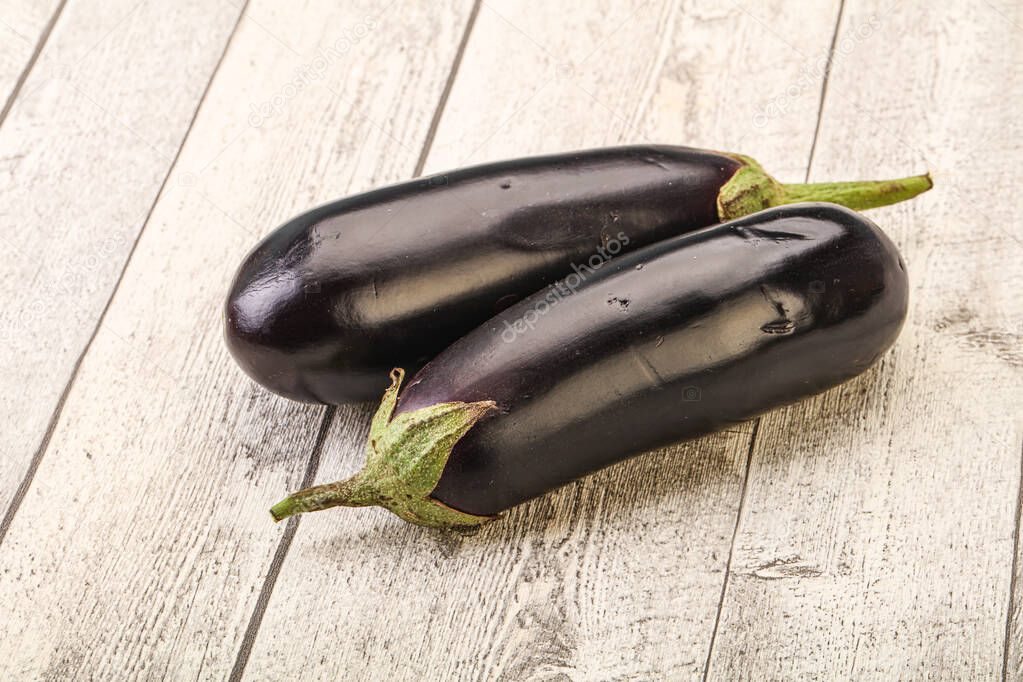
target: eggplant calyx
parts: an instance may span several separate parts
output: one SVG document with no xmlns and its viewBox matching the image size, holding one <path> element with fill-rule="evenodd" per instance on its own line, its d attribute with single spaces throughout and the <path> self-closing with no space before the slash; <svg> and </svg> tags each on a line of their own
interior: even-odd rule
<svg viewBox="0 0 1023 682">
<path fill-rule="evenodd" d="M 758 162 L 747 156 L 736 154 L 727 154 L 742 164 L 733 176 L 722 186 L 717 198 L 718 218 L 724 221 L 734 219 L 774 206 L 805 202 L 828 202 L 838 204 L 854 210 L 863 210 L 898 203 L 912 198 L 932 188 L 933 182 L 929 174 L 925 174 L 892 180 L 819 183 L 782 184 L 768 174 Z"/>
<path fill-rule="evenodd" d="M 382 506 L 401 518 L 414 524 L 432 527 L 462 527 L 479 525 L 495 518 L 464 513 L 430 497 L 442 474 L 453 447 L 477 422 L 497 406 L 493 401 L 440 403 L 392 417 L 404 371 L 397 368 L 391 372 L 392 384 L 386 391 L 371 424 L 364 469 L 349 479 L 308 488 L 292 494 L 271 508 L 271 514 L 277 522 L 291 515 L 338 506 Z"/>
</svg>

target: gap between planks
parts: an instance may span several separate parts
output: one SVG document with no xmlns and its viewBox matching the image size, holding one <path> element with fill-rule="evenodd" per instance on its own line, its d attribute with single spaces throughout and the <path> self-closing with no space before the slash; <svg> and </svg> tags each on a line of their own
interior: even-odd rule
<svg viewBox="0 0 1023 682">
<path fill-rule="evenodd" d="M 295 537 L 301 517 L 297 516 L 290 519 L 277 547 L 247 626 L 229 677 L 229 682 L 238 682 L 242 679 L 279 574 Z M 420 153 L 413 171 L 413 177 L 420 177 L 433 145 L 434 139 L 463 59 L 464 54 L 482 4 L 482 0 L 474 0 L 473 4 L 447 78 L 433 115 Z M 320 457 L 325 441 L 337 412 L 337 407 L 332 405 L 325 410 L 301 485 L 302 489 L 312 485 L 318 472 Z"/>
<path fill-rule="evenodd" d="M 1013 616 L 1015 608 L 1015 597 L 1017 589 L 1017 575 L 1019 562 L 1021 514 L 1023 516 L 1023 442 L 1021 442 L 1020 453 L 1019 483 L 1017 489 L 1017 496 L 1015 510 L 1015 518 L 1012 547 L 1013 556 L 1010 565 L 1009 598 L 1006 613 L 1003 649 L 1003 655 L 1001 679 L 1005 682 L 1008 678 L 1009 659 L 1013 632 Z"/>
<path fill-rule="evenodd" d="M 708 678 L 715 643 L 720 623 L 721 613 L 726 593 L 740 521 L 743 515 L 752 460 L 755 443 L 762 419 L 758 417 L 754 422 L 747 451 L 744 473 L 740 490 L 739 502 L 723 578 L 718 605 L 710 640 L 702 680 L 706 682 Z"/>
<path fill-rule="evenodd" d="M 20 93 L 29 75 L 37 61 L 65 7 L 67 0 L 60 0 L 52 15 L 46 24 L 35 45 L 29 59 L 14 85 L 3 107 L 0 111 L 0 126 L 2 126 Z"/>
<path fill-rule="evenodd" d="M 212 71 L 164 177 L 129 250 L 127 256 L 94 327 L 87 341 L 74 364 L 70 375 L 51 416 L 43 437 L 0 523 L 0 544 L 1 546 L 32 483 L 59 421 L 69 393 L 75 382 L 82 364 L 101 328 L 113 300 L 120 286 L 140 240 L 146 229 L 154 210 L 164 193 L 168 181 L 202 108 L 214 79 L 222 64 L 246 10 L 249 0 L 243 0 L 237 18 L 223 50 Z M 19 92 L 23 82 L 34 65 L 67 0 L 62 0 L 37 47 L 36 52 L 15 88 L 15 93 Z M 11 106 L 7 106 L 0 116 L 1 126 Z M 8 105 L 13 102 L 13 96 Z"/>
<path fill-rule="evenodd" d="M 814 134 L 808 159 L 804 183 L 809 182 L 812 167 L 820 132 L 828 86 L 831 74 L 837 42 L 845 9 L 845 0 L 840 0 L 839 8 L 825 65 L 820 96 L 819 100 L 817 117 Z"/>
<path fill-rule="evenodd" d="M 762 417 L 757 417 L 754 423 L 747 452 L 744 473 L 736 516 L 717 609 L 702 678 L 703 682 L 707 682 L 709 676 L 715 644 L 729 581 L 735 546 L 746 500 L 749 475 L 756 441 Z M 830 75 L 845 8 L 845 0 L 840 0 L 838 11 L 828 52 L 822 81 L 816 121 L 804 178 L 804 182 L 809 182 L 814 157 L 820 132 Z"/>
<path fill-rule="evenodd" d="M 241 680 L 273 590 L 297 530 L 302 515 L 297 515 L 288 519 L 285 531 L 276 549 L 245 631 L 229 677 L 229 682 Z M 305 488 L 312 485 L 318 471 L 321 453 L 337 410 L 337 406 L 328 406 L 324 412 L 317 435 L 300 487 Z"/>
</svg>

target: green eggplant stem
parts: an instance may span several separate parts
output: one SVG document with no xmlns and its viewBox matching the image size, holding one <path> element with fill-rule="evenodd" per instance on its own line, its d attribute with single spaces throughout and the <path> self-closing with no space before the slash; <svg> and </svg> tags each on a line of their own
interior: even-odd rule
<svg viewBox="0 0 1023 682">
<path fill-rule="evenodd" d="M 376 503 L 371 492 L 361 481 L 358 475 L 348 479 L 327 484 L 310 487 L 295 493 L 277 503 L 271 507 L 271 516 L 278 522 L 290 516 L 311 511 L 316 511 L 338 506 L 356 507 L 361 506 L 370 506 Z"/>
<path fill-rule="evenodd" d="M 927 191 L 934 186 L 929 173 L 899 179 L 796 184 L 782 184 L 764 170 L 760 164 L 750 157 L 737 154 L 728 154 L 743 165 L 720 190 L 717 201 L 718 212 L 720 220 L 732 220 L 770 207 L 803 202 L 830 202 L 855 210 L 871 209 L 905 201 Z"/>
<path fill-rule="evenodd" d="M 884 181 L 862 181 L 797 184 L 783 184 L 784 203 L 812 202 L 821 201 L 839 204 L 855 210 L 871 209 L 905 201 L 925 192 L 934 187 L 929 173 L 899 179 Z"/>
<path fill-rule="evenodd" d="M 479 421 L 497 409 L 493 401 L 439 403 L 394 416 L 397 398 L 404 371 L 397 367 L 391 374 L 392 385 L 386 390 L 371 424 L 366 450 L 366 461 L 362 470 L 352 478 L 299 490 L 272 506 L 271 514 L 276 522 L 293 515 L 341 506 L 348 507 L 382 506 L 405 520 L 418 525 L 439 528 L 459 528 L 480 525 L 495 518 L 469 514 L 450 507 L 430 495 L 440 479 L 454 445 Z"/>
</svg>

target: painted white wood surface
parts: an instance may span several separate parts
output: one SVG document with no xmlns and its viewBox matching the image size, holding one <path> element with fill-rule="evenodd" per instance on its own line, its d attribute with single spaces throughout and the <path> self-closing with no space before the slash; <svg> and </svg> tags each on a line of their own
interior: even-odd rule
<svg viewBox="0 0 1023 682">
<path fill-rule="evenodd" d="M 323 408 L 293 404 L 265 393 L 243 376 L 229 358 L 221 338 L 221 304 L 234 269 L 259 235 L 298 210 L 328 199 L 412 175 L 471 7 L 461 0 L 381 10 L 378 4 L 314 0 L 298 5 L 255 1 L 247 10 L 75 382 L 32 485 L 12 523 L 0 553 L 0 641 L 4 679 L 223 679 L 229 674 L 271 558 L 285 529 L 268 520 L 267 504 L 301 482 Z M 128 165 L 89 189 L 99 200 L 144 179 L 141 169 Z M 161 120 L 168 111 L 159 107 L 132 115 L 133 128 Z M 112 75 L 101 82 L 111 89 L 158 87 L 149 83 L 124 83 Z M 134 58 L 167 63 L 170 50 L 154 54 L 136 47 Z M 149 157 L 126 137 L 118 148 L 135 160 Z M 26 111 L 57 96 L 45 90 L 19 107 Z M 294 86 L 297 72 L 313 68 L 307 87 Z M 79 163 L 104 155 L 101 147 L 83 151 Z M 152 131 L 154 147 L 168 151 L 170 141 Z M 20 192 L 34 191 L 27 178 L 16 185 Z M 317 62 L 318 49 L 329 50 L 325 66 Z M 30 127 L 4 126 L 4 136 Z"/>
<path fill-rule="evenodd" d="M 740 496 L 751 430 L 749 426 L 634 460 L 513 511 L 504 520 L 468 538 L 410 528 L 382 510 L 339 510 L 305 517 L 277 581 L 247 668 L 247 679 L 268 680 L 295 675 L 334 679 L 354 670 L 372 669 L 386 679 L 551 679 L 560 674 L 590 680 L 700 677 L 706 662 Z M 803 179 L 817 118 L 820 79 L 790 105 L 789 114 L 757 127 L 760 103 L 776 98 L 798 75 L 805 59 L 773 40 L 761 22 L 772 25 L 817 54 L 827 56 L 839 4 L 803 9 L 781 2 L 765 4 L 757 17 L 716 3 L 578 3 L 571 6 L 487 2 L 480 12 L 426 166 L 428 171 L 521 154 L 648 140 L 746 151 L 789 180 Z M 361 462 L 368 412 L 343 410 L 327 439 L 318 481 L 329 481 L 353 472 Z"/>
<path fill-rule="evenodd" d="M 13 101 L 18 85 L 22 80 L 47 32 L 47 28 L 55 17 L 59 6 L 59 0 L 0 0 L 0 112 Z"/>
<path fill-rule="evenodd" d="M 224 679 L 243 670 L 246 679 L 650 679 L 991 678 L 1023 679 L 1019 508 L 1022 303 L 1018 192 L 1023 8 L 1008 0 L 936 4 L 862 0 L 822 3 L 602 0 L 565 4 L 502 1 L 470 2 L 251 0 L 213 82 L 208 83 L 242 6 L 69 1 L 0 132 L 0 213 L 5 227 L 0 314 L 15 361 L 3 360 L 0 501 L 6 506 L 58 408 L 60 416 L 0 549 L 0 677 L 30 679 Z M 801 181 L 812 153 L 812 179 L 897 175 L 929 167 L 939 187 L 914 203 L 871 213 L 904 250 L 914 288 L 910 320 L 894 351 L 866 377 L 753 424 L 635 459 L 514 510 L 502 521 L 467 537 L 409 527 L 381 510 L 333 510 L 274 527 L 265 509 L 305 477 L 324 410 L 272 397 L 241 376 L 222 347 L 219 306 L 236 263 L 261 235 L 298 210 L 338 196 L 412 176 L 425 150 L 427 172 L 502 157 L 638 141 L 688 144 L 749 152 L 785 181 Z M 340 408 L 326 433 L 316 479 L 334 480 L 359 466 L 369 408 Z M 430 127 L 469 23 L 473 29 L 432 143 Z M 114 286 L 118 289 L 62 407 L 61 394 Z M 840 8 L 841 20 L 818 134 L 818 104 Z M 157 193 L 160 197 L 119 284 L 119 275 Z M 210 87 L 176 163 L 175 155 L 206 85 Z"/>
<path fill-rule="evenodd" d="M 0 279 L 0 342 L 5 348 L 0 361 L 0 509 L 7 510 L 45 438 L 53 414 L 108 301 L 135 240 L 156 199 L 212 73 L 232 31 L 239 11 L 236 7 L 193 0 L 176 4 L 173 9 L 137 0 L 69 0 L 0 129 L 0 243 L 5 253 Z M 175 54 L 174 68 L 168 68 L 166 54 Z"/>
<path fill-rule="evenodd" d="M 909 319 L 896 346 L 872 372 L 819 398 L 763 417 L 755 450 L 711 667 L 711 679 L 781 678 L 868 679 L 994 679 L 1002 672 L 1021 453 L 1023 390 L 1023 266 L 1019 216 L 1023 206 L 1013 169 L 1023 160 L 1018 132 L 1023 85 L 1019 67 L 1021 32 L 985 3 L 846 0 L 812 174 L 821 179 L 849 169 L 861 175 L 925 167 L 934 171 L 937 189 L 915 201 L 872 214 L 901 248 L 912 285 Z M 1018 631 L 1013 641 L 1013 663 L 1018 671 Z"/>
</svg>

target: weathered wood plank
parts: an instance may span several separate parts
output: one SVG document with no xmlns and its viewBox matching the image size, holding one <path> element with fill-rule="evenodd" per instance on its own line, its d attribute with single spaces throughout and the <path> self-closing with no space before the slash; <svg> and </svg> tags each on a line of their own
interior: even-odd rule
<svg viewBox="0 0 1023 682">
<path fill-rule="evenodd" d="M 248 679 L 338 678 L 353 670 L 371 670 L 381 679 L 617 679 L 698 678 L 704 669 L 739 501 L 750 436 L 750 424 L 733 431 L 636 459 L 510 512 L 507 518 L 467 538 L 410 527 L 381 510 L 335 510 L 305 517 L 278 579 L 246 670 Z M 816 123 L 822 72 L 810 75 L 806 91 L 786 103 L 786 116 L 759 116 L 799 75 L 804 59 L 770 37 L 765 23 L 815 54 L 827 54 L 839 4 L 794 7 L 791 3 L 768 2 L 754 15 L 715 2 L 637 3 L 584 2 L 571 4 L 487 2 L 481 10 L 427 164 L 430 171 L 482 160 L 573 148 L 649 140 L 747 151 L 792 182 L 803 178 Z M 326 482 L 351 473 L 359 466 L 369 412 L 365 409 L 342 409 L 329 435 L 317 479 Z"/>
<path fill-rule="evenodd" d="M 188 0 L 170 11 L 156 2 L 73 0 L 66 6 L 0 130 L 0 242 L 4 267 L 0 273 L 0 340 L 5 348 L 0 365 L 0 511 L 7 511 L 34 465 L 33 458 L 44 440 L 53 414 L 98 321 L 191 122 L 206 85 L 233 30 L 240 10 L 230 5 Z M 174 68 L 167 68 L 167 54 L 175 54 Z"/>
<path fill-rule="evenodd" d="M 274 398 L 248 381 L 229 359 L 221 338 L 221 303 L 233 271 L 256 238 L 295 211 L 336 196 L 411 175 L 472 5 L 462 1 L 405 4 L 311 0 L 299 3 L 253 2 L 241 23 L 64 406 L 48 448 L 0 551 L 0 666 L 8 679 L 140 678 L 225 679 L 231 667 L 270 560 L 284 529 L 269 522 L 266 505 L 301 481 L 322 409 Z M 78 187 L 53 189 L 55 201 L 74 190 L 98 201 L 115 188 L 150 182 L 147 170 L 122 159 L 120 168 L 101 167 L 104 176 Z M 162 124 L 169 111 L 155 104 L 147 111 L 119 111 L 119 117 L 165 153 L 174 149 Z M 128 153 L 147 160 L 126 132 L 66 160 L 50 160 L 56 169 Z M 181 21 L 200 21 L 192 14 L 157 3 L 141 5 L 137 12 L 158 12 L 170 31 L 184 32 Z M 189 63 L 171 50 L 151 51 L 132 49 L 131 60 L 162 63 L 168 72 Z M 121 79 L 110 65 L 97 85 L 117 92 L 166 87 Z M 22 106 L 24 118 L 59 95 L 46 87 Z M 110 216 L 116 234 L 140 216 Z M 54 232 L 74 223 L 70 216 L 43 226 Z M 97 60 L 118 49 L 102 43 L 92 54 Z M 27 122 L 11 129 L 41 137 Z M 142 25 L 127 22 L 121 32 L 142 33 Z"/>
<path fill-rule="evenodd" d="M 839 171 L 882 175 L 927 165 L 936 175 L 937 189 L 916 201 L 872 214 L 903 250 L 912 285 L 910 318 L 894 350 L 868 375 L 815 399 L 763 418 L 755 450 L 711 667 L 712 679 L 992 679 L 1001 674 L 1020 463 L 1023 305 L 1017 294 L 1023 281 L 1018 228 L 1021 204 L 1015 172 L 1023 158 L 1017 129 L 1023 85 L 1018 67 L 1020 32 L 983 3 L 847 0 L 814 166 L 814 176 L 822 178 Z M 1015 673 L 1020 667 L 1017 618 L 1010 659 Z"/>
<path fill-rule="evenodd" d="M 60 0 L 49 0 L 45 2 L 33 2 L 29 0 L 1 0 L 0 5 L 0 123 L 16 97 L 19 86 L 23 82 L 47 36 L 48 30 L 59 16 Z"/>
<path fill-rule="evenodd" d="M 1023 60 L 1023 6 L 1011 0 L 988 0 L 985 7 L 992 12 L 983 15 L 986 21 L 998 27 L 993 31 L 1006 42 L 995 45 L 1006 52 L 1007 63 L 996 77 L 992 77 L 990 101 L 999 101 L 1004 108 L 999 116 L 977 124 L 985 126 L 982 152 L 998 157 L 1004 152 L 1007 157 L 1003 161 L 1006 172 L 1000 178 L 996 168 L 984 168 L 985 173 L 970 184 L 962 185 L 960 192 L 977 192 L 969 197 L 972 204 L 982 203 L 981 215 L 991 217 L 987 221 L 1002 233 L 1003 242 L 1018 255 L 1008 270 L 1015 275 L 1005 278 L 1002 287 L 1020 286 L 1022 267 L 1020 263 L 1021 245 L 1019 213 L 1023 202 L 1011 179 L 1023 160 L 1023 144 L 1020 140 L 1019 110 L 1023 99 L 1023 75 L 1019 66 Z M 1010 585 L 1011 595 L 1006 618 L 1003 669 L 1003 678 L 1009 680 L 1023 680 L 1023 545 L 1021 541 L 1021 519 L 1023 515 L 1023 471 L 1020 476 L 1014 533 L 1015 551 Z M 971 321 L 952 331 L 963 344 L 997 349 L 1018 368 L 1023 362 L 1023 322 L 1018 314 L 1008 320 L 1009 335 L 993 333 Z M 1008 191 L 1000 194 L 979 184 L 992 175 L 999 178 Z M 1007 206 L 992 214 L 987 208 L 989 195 L 994 200 L 989 203 L 1007 201 Z M 1016 434 L 1022 430 L 1019 425 L 1021 400 L 1017 393 L 1015 399 Z M 1019 460 L 1023 465 L 1023 444 L 1016 449 Z M 998 78 L 1007 78 L 1006 83 L 999 82 Z"/>
<path fill-rule="evenodd" d="M 57 14 L 60 4 L 59 0 L 34 1 L 30 0 L 0 0 L 0 123 L 4 117 L 4 112 L 8 111 L 17 93 L 19 83 L 23 82 L 29 68 Z"/>
</svg>

